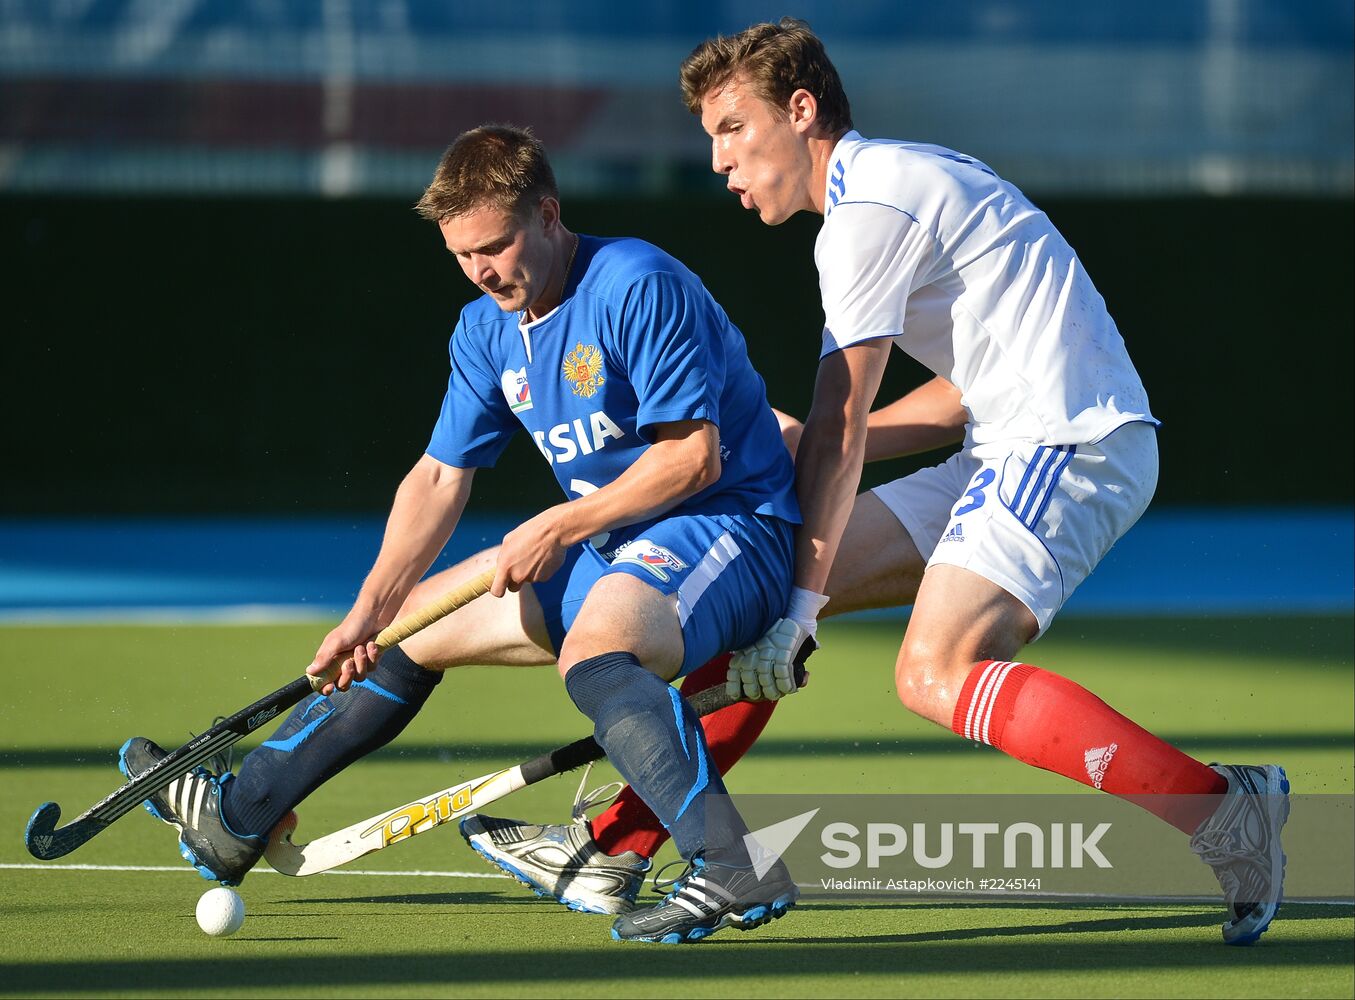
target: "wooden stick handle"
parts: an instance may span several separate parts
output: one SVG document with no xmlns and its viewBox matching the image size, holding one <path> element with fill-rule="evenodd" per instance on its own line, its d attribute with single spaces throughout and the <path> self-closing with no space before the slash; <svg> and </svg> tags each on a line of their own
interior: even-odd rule
<svg viewBox="0 0 1355 1000">
<path fill-rule="evenodd" d="M 488 592 L 496 572 L 491 568 L 474 577 L 448 593 L 438 600 L 395 621 L 380 632 L 374 640 L 379 649 L 383 652 Z M 333 665 L 325 671 L 310 677 L 311 688 L 319 693 L 325 685 L 335 682 L 339 674 L 339 666 Z"/>
</svg>

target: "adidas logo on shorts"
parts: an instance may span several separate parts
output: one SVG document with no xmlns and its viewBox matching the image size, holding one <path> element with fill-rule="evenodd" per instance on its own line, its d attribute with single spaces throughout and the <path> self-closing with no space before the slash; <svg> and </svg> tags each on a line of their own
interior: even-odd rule
<svg viewBox="0 0 1355 1000">
<path fill-rule="evenodd" d="M 963 534 L 962 525 L 957 523 L 950 528 L 940 541 L 941 543 L 950 542 L 962 542 L 965 540 Z"/>
<path fill-rule="evenodd" d="M 1118 744 L 1113 743 L 1106 747 L 1092 748 L 1087 750 L 1084 755 L 1086 770 L 1095 788 L 1100 790 L 1109 766 L 1118 748 Z"/>
</svg>

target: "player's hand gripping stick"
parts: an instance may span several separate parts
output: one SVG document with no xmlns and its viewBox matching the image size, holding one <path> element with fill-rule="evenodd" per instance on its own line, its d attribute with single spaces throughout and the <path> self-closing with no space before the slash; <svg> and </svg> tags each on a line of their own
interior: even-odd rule
<svg viewBox="0 0 1355 1000">
<path fill-rule="evenodd" d="M 63 827 L 57 828 L 62 808 L 55 802 L 46 802 L 33 813 L 25 832 L 25 847 L 38 860 L 54 860 L 74 851 L 149 797 L 302 700 L 313 691 L 318 691 L 338 677 L 336 666 L 318 676 L 302 676 L 248 706 L 174 750 Z M 374 642 L 384 651 L 489 591 L 494 571 L 486 571 L 460 586 L 436 602 L 394 622 L 378 634 Z"/>
</svg>

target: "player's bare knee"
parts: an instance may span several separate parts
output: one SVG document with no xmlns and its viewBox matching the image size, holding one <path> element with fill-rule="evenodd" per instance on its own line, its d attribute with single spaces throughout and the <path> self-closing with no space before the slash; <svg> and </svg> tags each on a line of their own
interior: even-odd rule
<svg viewBox="0 0 1355 1000">
<path fill-rule="evenodd" d="M 557 660 L 557 668 L 562 680 L 577 663 L 608 653 L 627 650 L 632 646 L 624 636 L 618 635 L 614 629 L 605 627 L 607 623 L 597 623 L 581 615 L 562 641 Z"/>
<path fill-rule="evenodd" d="M 585 659 L 619 650 L 630 652 L 650 671 L 667 680 L 676 676 L 683 662 L 684 641 L 677 614 L 675 596 L 662 593 L 634 576 L 618 573 L 606 575 L 594 585 L 562 643 L 557 660 L 562 678 L 575 664 Z"/>
<path fill-rule="evenodd" d="M 929 676 L 928 668 L 920 660 L 905 655 L 901 652 L 895 664 L 895 681 L 897 694 L 902 704 L 912 711 L 921 713 L 924 707 L 928 688 L 927 680 Z"/>
<path fill-rule="evenodd" d="M 673 680 L 681 666 L 680 654 L 676 658 L 667 650 L 660 651 L 642 641 L 624 639 L 612 634 L 595 634 L 581 633 L 576 637 L 572 631 L 562 645 L 556 668 L 563 680 L 570 670 L 579 663 L 597 656 L 620 651 L 632 653 L 642 665 L 665 680 Z"/>
<path fill-rule="evenodd" d="M 557 662 L 557 668 L 560 678 L 564 679 L 569 671 L 573 666 L 594 654 L 586 652 L 588 647 L 586 643 L 579 641 L 571 641 L 574 637 L 568 634 L 561 646 Z"/>
<path fill-rule="evenodd" d="M 895 673 L 896 690 L 901 703 L 911 711 L 938 724 L 949 725 L 960 690 L 968 673 L 968 665 L 925 642 L 905 640 L 896 662 Z"/>
</svg>

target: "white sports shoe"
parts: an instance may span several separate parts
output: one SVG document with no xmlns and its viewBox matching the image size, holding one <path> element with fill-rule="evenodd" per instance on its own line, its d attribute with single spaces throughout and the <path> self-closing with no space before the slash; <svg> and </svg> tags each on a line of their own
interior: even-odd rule
<svg viewBox="0 0 1355 1000">
<path fill-rule="evenodd" d="M 1225 944 L 1249 945 L 1260 939 L 1279 909 L 1283 896 L 1283 882 L 1286 858 L 1281 845 L 1281 830 L 1288 817 L 1290 784 L 1283 768 L 1276 765 L 1210 765 L 1228 781 L 1228 789 L 1215 813 L 1205 821 L 1190 840 L 1191 848 L 1212 869 L 1222 887 L 1232 918 L 1221 927 Z"/>
<path fill-rule="evenodd" d="M 630 850 L 614 857 L 601 851 L 584 822 L 540 826 L 510 819 L 501 819 L 477 814 L 466 817 L 460 824 L 461 834 L 476 852 L 542 896 L 553 897 L 572 910 L 593 913 L 620 914 L 629 912 L 651 866 L 650 860 Z"/>
</svg>

